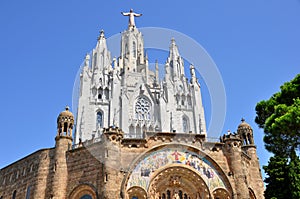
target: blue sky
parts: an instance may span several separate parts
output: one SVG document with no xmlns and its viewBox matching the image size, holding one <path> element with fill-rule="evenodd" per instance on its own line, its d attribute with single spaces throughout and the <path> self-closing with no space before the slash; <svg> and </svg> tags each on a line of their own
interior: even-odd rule
<svg viewBox="0 0 300 199">
<path fill-rule="evenodd" d="M 279 90 L 280 85 L 296 76 L 300 71 L 300 0 L 285 1 L 277 0 L 265 0 L 241 1 L 237 0 L 223 1 L 156 1 L 124 1 L 66 0 L 62 1 L 54 0 L 48 1 L 28 0 L 30 1 L 12 0 L 0 2 L 0 47 L 1 69 L 0 87 L 1 95 L 1 108 L 0 121 L 1 127 L 0 168 L 5 166 L 41 148 L 53 147 L 56 133 L 56 117 L 64 108 L 66 104 L 72 105 L 72 92 L 75 76 L 86 54 L 95 46 L 97 37 L 100 29 L 104 29 L 107 38 L 126 29 L 128 19 L 120 14 L 121 11 L 128 11 L 131 7 L 137 12 L 143 13 L 142 17 L 136 19 L 137 27 L 160 27 L 172 29 L 183 33 L 192 38 L 204 47 L 217 65 L 223 80 L 226 91 L 227 101 L 227 110 L 223 133 L 229 129 L 235 132 L 242 116 L 253 127 L 255 139 L 261 164 L 266 164 L 269 156 L 265 150 L 262 141 L 263 133 L 254 122 L 256 103 L 264 99 L 268 99 L 271 95 Z M 203 96 L 205 100 L 210 100 L 208 96 Z"/>
</svg>

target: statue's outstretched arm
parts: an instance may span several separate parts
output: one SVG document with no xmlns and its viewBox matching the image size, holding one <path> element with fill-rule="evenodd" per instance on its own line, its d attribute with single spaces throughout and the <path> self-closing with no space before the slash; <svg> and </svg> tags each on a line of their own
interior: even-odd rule
<svg viewBox="0 0 300 199">
<path fill-rule="evenodd" d="M 135 14 L 133 15 L 137 17 L 142 16 L 142 14 L 133 13 Z"/>
<path fill-rule="evenodd" d="M 130 13 L 126 13 L 122 12 L 120 13 L 124 16 L 129 16 Z"/>
</svg>

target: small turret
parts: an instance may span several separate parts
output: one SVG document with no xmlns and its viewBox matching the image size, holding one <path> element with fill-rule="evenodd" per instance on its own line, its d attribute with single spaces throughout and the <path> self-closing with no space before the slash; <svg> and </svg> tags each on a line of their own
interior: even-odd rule
<svg viewBox="0 0 300 199">
<path fill-rule="evenodd" d="M 72 139 L 72 134 L 74 122 L 74 118 L 73 114 L 69 111 L 69 107 L 67 105 L 64 112 L 63 110 L 59 115 L 57 119 L 57 137 L 65 136 L 66 137 L 71 137 Z"/>
<path fill-rule="evenodd" d="M 243 145 L 254 145 L 253 132 L 253 131 L 251 127 L 248 123 L 246 123 L 244 118 L 241 119 L 241 123 L 238 127 L 238 130 L 237 131 L 239 135 L 243 142 Z"/>
</svg>

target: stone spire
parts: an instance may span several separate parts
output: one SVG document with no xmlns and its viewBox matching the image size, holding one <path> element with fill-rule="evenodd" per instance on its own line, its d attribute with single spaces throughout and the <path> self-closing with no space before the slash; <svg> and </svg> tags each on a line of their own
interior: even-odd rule
<svg viewBox="0 0 300 199">
<path fill-rule="evenodd" d="M 183 60 L 180 55 L 179 52 L 179 51 L 174 38 L 173 39 L 172 37 L 171 42 L 169 49 L 169 56 L 167 61 L 169 62 L 171 75 L 174 81 L 177 79 L 179 79 L 183 76 L 185 75 L 184 72 L 184 65 Z"/>
<path fill-rule="evenodd" d="M 91 81 L 93 93 L 96 93 L 96 90 L 99 90 L 100 95 L 97 96 L 103 95 L 103 91 L 108 85 L 109 79 L 108 75 L 112 68 L 111 63 L 111 58 L 110 53 L 107 47 L 106 39 L 104 34 L 104 30 L 101 30 L 99 35 L 97 39 L 97 43 L 95 49 L 93 49 L 92 54 L 92 60 L 91 65 L 92 65 L 91 69 L 92 75 L 92 83 Z"/>
<path fill-rule="evenodd" d="M 93 71 L 98 70 L 98 71 L 102 71 L 104 69 L 108 69 L 110 65 L 110 60 L 111 60 L 110 56 L 110 52 L 108 50 L 106 42 L 106 39 L 104 35 L 104 30 L 101 30 L 97 40 L 97 44 L 95 49 L 93 51 L 93 60 L 92 67 Z"/>
<path fill-rule="evenodd" d="M 124 69 L 124 72 L 139 72 L 144 69 L 143 65 L 145 65 L 146 61 L 146 59 L 144 51 L 144 43 L 142 33 L 136 28 L 132 28 L 127 30 L 122 33 L 121 44 L 121 53 L 119 62 Z M 133 27 L 132 24 L 128 27 Z"/>
</svg>

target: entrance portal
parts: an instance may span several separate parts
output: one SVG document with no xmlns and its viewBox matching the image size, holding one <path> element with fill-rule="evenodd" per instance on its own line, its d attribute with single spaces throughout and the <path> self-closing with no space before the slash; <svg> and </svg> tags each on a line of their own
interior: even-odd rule
<svg viewBox="0 0 300 199">
<path fill-rule="evenodd" d="M 149 186 L 148 195 L 152 199 L 160 198 L 163 199 L 209 199 L 210 195 L 209 190 L 205 182 L 200 175 L 190 169 L 186 166 L 181 165 L 179 166 L 175 166 L 169 167 L 157 172 L 152 179 Z"/>
</svg>

